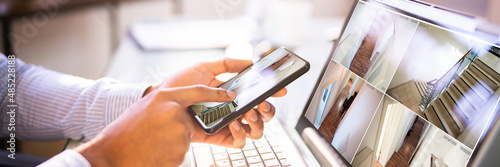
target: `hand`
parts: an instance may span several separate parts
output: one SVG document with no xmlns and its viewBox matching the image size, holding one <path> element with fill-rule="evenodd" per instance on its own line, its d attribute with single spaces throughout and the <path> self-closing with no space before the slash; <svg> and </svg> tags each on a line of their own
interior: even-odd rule
<svg viewBox="0 0 500 167">
<path fill-rule="evenodd" d="M 224 128 L 217 133 L 212 135 L 206 135 L 198 125 L 195 126 L 195 132 L 191 140 L 193 142 L 201 142 L 231 147 L 242 148 L 245 144 L 245 137 L 256 139 L 262 137 L 264 127 L 263 123 L 269 121 L 275 114 L 275 107 L 269 102 L 266 101 L 258 105 L 258 107 L 248 112 L 237 121 L 232 122 L 229 126 Z M 157 89 L 168 88 L 200 84 L 212 87 L 220 86 L 223 82 L 215 78 L 218 75 L 224 73 L 237 73 L 252 65 L 252 60 L 240 60 L 225 58 L 218 61 L 199 63 L 192 67 L 176 73 L 171 76 L 160 84 L 152 87 L 145 92 L 146 94 Z M 280 97 L 286 95 L 286 87 L 275 94 L 273 97 Z M 245 119 L 248 124 L 243 124 L 241 119 Z"/>
<path fill-rule="evenodd" d="M 253 64 L 252 60 L 240 60 L 225 58 L 214 62 L 206 62 L 198 63 L 191 67 L 178 72 L 170 76 L 160 84 L 152 87 L 145 92 L 146 95 L 150 91 L 163 88 L 182 87 L 182 86 L 199 85 L 197 84 L 205 85 L 211 87 L 215 87 L 221 85 L 223 82 L 215 78 L 218 75 L 224 73 L 235 73 L 239 72 Z"/>
<path fill-rule="evenodd" d="M 151 92 L 145 97 L 132 106 L 116 120 L 106 128 L 92 140 L 80 146 L 75 149 L 89 161 L 92 166 L 179 166 L 183 161 L 185 153 L 188 151 L 190 140 L 195 131 L 195 126 L 190 116 L 185 112 L 187 107 L 195 103 L 208 101 L 223 102 L 231 101 L 235 99 L 235 93 L 223 89 L 213 88 L 198 85 L 194 86 L 162 89 Z"/>
</svg>

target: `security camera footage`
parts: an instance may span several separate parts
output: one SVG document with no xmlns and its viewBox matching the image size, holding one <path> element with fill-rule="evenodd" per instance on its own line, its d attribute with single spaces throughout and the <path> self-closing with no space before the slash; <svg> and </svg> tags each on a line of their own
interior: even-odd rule
<svg viewBox="0 0 500 167">
<path fill-rule="evenodd" d="M 205 125 L 207 127 L 211 127 L 220 122 L 229 115 L 234 112 L 239 112 L 239 109 L 247 105 L 291 75 L 304 66 L 306 63 L 294 55 L 283 48 L 278 48 L 260 60 L 254 63 L 254 65 L 246 69 L 219 87 L 221 88 L 233 91 L 237 95 L 235 100 L 231 102 L 220 103 L 214 102 L 204 102 L 195 104 L 189 107 Z"/>
</svg>

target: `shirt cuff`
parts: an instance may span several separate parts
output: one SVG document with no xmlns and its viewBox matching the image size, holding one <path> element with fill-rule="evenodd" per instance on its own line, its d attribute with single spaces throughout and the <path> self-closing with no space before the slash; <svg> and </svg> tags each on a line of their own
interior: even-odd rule
<svg viewBox="0 0 500 167">
<path fill-rule="evenodd" d="M 142 98 L 144 93 L 149 86 L 144 84 L 117 84 L 112 88 L 110 89 L 107 98 L 105 106 L 106 106 L 105 110 L 104 121 L 105 126 L 109 125 L 115 120 L 126 110 L 133 104 Z"/>
<path fill-rule="evenodd" d="M 64 151 L 46 161 L 38 166 L 43 167 L 65 167 L 69 166 L 76 167 L 91 167 L 90 163 L 80 154 L 76 151 L 71 149 L 68 149 Z"/>
<path fill-rule="evenodd" d="M 112 79 L 108 78 L 103 78 L 98 80 L 97 81 L 96 85 L 102 84 L 100 90 L 98 97 L 98 101 L 103 103 L 101 104 L 95 103 L 94 107 L 102 106 L 104 108 L 100 110 L 87 109 L 87 115 L 85 127 L 83 131 L 84 137 L 81 139 L 86 140 L 90 140 L 94 137 L 103 129 L 110 124 L 115 120 L 124 112 L 131 106 L 136 102 L 141 99 L 145 91 L 149 86 L 145 84 L 128 84 L 116 82 Z"/>
</svg>

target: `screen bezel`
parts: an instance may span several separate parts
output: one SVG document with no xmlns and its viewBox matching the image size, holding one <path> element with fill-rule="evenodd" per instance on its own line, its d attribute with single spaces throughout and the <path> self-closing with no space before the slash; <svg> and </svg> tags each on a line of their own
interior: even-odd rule
<svg viewBox="0 0 500 167">
<path fill-rule="evenodd" d="M 271 89 L 267 90 L 249 103 L 247 105 L 243 106 L 225 117 L 219 122 L 214 125 L 207 127 L 190 107 L 188 107 L 188 111 L 193 118 L 207 134 L 213 134 L 217 132 L 227 125 L 240 117 L 250 110 L 255 106 L 262 102 L 267 98 L 271 96 L 276 93 L 287 85 L 295 80 L 304 74 L 309 70 L 310 66 L 309 62 L 299 56 L 288 49 L 284 47 L 279 47 L 274 50 L 267 55 L 271 54 L 276 51 L 282 50 L 285 54 L 289 54 L 300 60 L 303 64 L 301 67 L 285 78 L 274 85 Z M 240 76 L 240 73 L 232 78 L 227 81 L 231 81 L 232 79 Z M 246 71 L 247 69 L 252 67 L 252 65 L 241 71 Z M 224 83 L 216 87 L 224 86 Z"/>
<path fill-rule="evenodd" d="M 305 116 L 306 113 L 310 106 L 315 94 L 328 67 L 338 46 L 339 40 L 343 35 L 346 28 L 358 3 L 361 2 L 369 3 L 385 9 L 411 17 L 427 23 L 465 35 L 471 38 L 477 39 L 486 43 L 494 45 L 500 41 L 499 34 L 492 34 L 488 32 L 481 31 L 483 26 L 491 26 L 494 24 L 487 24 L 477 25 L 477 26 L 474 32 L 465 32 L 462 28 L 449 26 L 449 25 L 442 24 L 438 21 L 428 18 L 422 17 L 422 14 L 417 10 L 409 11 L 397 8 L 388 4 L 383 3 L 382 0 L 355 0 L 348 15 L 347 16 L 338 39 L 334 42 L 332 51 L 331 51 L 327 61 L 326 61 L 313 89 L 299 119 L 296 124 L 295 129 L 299 134 L 303 134 L 304 129 L 309 128 L 315 129 L 316 132 L 326 141 L 324 137 Z M 448 12 L 461 17 L 465 17 L 473 19 L 474 17 L 444 8 L 437 7 L 429 4 L 417 1 L 408 1 L 405 3 L 415 3 L 412 5 L 418 5 L 425 7 L 432 8 L 432 10 L 438 10 L 441 12 Z M 477 147 L 473 150 L 473 154 L 469 158 L 468 164 L 469 166 L 475 157 L 476 153 L 483 150 L 480 146 L 484 141 L 485 137 L 490 133 L 486 133 L 486 135 L 481 136 L 477 144 Z M 340 154 L 331 144 L 329 146 L 336 154 Z M 498 117 L 494 117 L 491 125 L 498 121 Z M 347 160 L 341 155 L 340 156 L 344 162 Z M 486 130 L 492 129 L 489 125 Z M 404 1 L 402 0 L 391 0 L 394 1 Z M 307 147 L 315 147 L 309 145 Z M 300 136 L 304 139 L 304 136 Z M 496 109 L 498 109 L 497 105 Z"/>
</svg>

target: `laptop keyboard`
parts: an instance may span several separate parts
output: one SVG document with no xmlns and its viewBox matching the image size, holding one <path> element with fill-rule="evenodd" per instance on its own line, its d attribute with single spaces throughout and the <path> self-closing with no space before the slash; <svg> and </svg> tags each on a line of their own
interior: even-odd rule
<svg viewBox="0 0 500 167">
<path fill-rule="evenodd" d="M 288 162 L 279 145 L 275 143 L 269 142 L 264 135 L 261 139 L 253 140 L 247 138 L 245 146 L 241 149 L 228 148 L 214 145 L 199 143 L 195 143 L 191 144 L 197 166 L 199 167 L 206 166 L 233 167 L 277 167 L 281 166 L 286 167 L 291 166 Z"/>
</svg>

